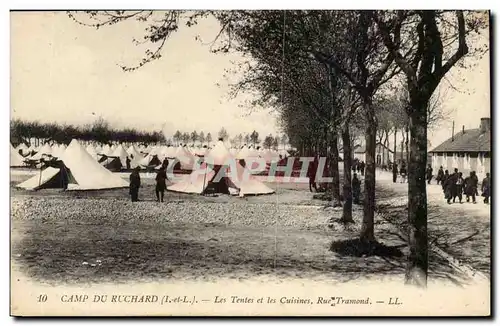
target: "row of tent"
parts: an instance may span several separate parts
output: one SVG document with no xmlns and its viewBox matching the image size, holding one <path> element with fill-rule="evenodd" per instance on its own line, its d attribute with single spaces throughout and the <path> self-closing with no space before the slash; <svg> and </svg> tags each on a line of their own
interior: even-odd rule
<svg viewBox="0 0 500 326">
<path fill-rule="evenodd" d="M 188 170 L 192 169 L 193 165 L 200 157 L 203 157 L 211 150 L 207 147 L 167 146 L 152 146 L 148 147 L 132 145 L 127 149 L 121 144 L 110 146 L 109 145 L 99 146 L 94 146 L 90 144 L 85 148 L 89 155 L 102 165 L 113 171 L 118 171 L 127 167 L 127 156 L 132 169 L 138 167 L 142 168 L 153 167 L 159 168 L 164 160 L 167 158 L 172 165 L 176 158 L 176 164 L 179 164 L 178 169 Z M 11 146 L 11 167 L 24 166 L 28 165 L 38 167 L 40 166 L 40 160 L 50 158 L 61 158 L 67 147 L 63 144 L 56 144 L 51 146 L 46 144 L 38 148 L 28 147 L 22 143 L 15 149 Z M 228 149 L 229 153 L 239 160 L 244 160 L 250 158 L 263 158 L 268 163 L 275 162 L 289 155 L 286 150 L 276 151 L 255 149 L 250 146 L 244 146 L 239 150 L 234 148 Z"/>
<path fill-rule="evenodd" d="M 72 141 L 57 160 L 50 161 L 50 165 L 29 179 L 17 185 L 18 188 L 29 190 L 37 190 L 47 188 L 64 188 L 68 190 L 94 190 L 120 188 L 127 187 L 128 183 L 117 174 L 111 172 L 93 158 L 87 149 L 82 146 L 76 139 Z M 253 177 L 247 177 L 251 174 L 240 164 L 238 159 L 227 148 L 221 140 L 214 147 L 206 152 L 205 156 L 209 159 L 210 166 L 203 162 L 201 168 L 209 172 L 200 174 L 199 171 L 193 171 L 191 175 L 181 181 L 170 186 L 166 189 L 176 192 L 201 194 L 211 191 L 241 196 L 250 195 L 270 194 L 275 191 Z M 11 154 L 15 154 L 16 150 L 11 146 Z"/>
</svg>

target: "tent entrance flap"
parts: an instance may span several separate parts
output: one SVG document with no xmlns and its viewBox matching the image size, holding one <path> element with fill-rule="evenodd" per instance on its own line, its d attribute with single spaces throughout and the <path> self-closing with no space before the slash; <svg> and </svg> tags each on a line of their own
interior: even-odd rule
<svg viewBox="0 0 500 326">
<path fill-rule="evenodd" d="M 230 183 L 231 185 L 229 178 L 227 177 L 221 177 L 219 181 L 215 182 L 213 181 L 209 181 L 204 191 L 204 193 L 209 194 L 218 193 L 230 195 L 231 194 L 229 189 Z"/>
</svg>

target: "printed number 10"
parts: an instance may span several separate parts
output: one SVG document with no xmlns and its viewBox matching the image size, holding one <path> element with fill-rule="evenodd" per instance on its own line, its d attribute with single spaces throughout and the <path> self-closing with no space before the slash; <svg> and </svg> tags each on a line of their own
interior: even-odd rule
<svg viewBox="0 0 500 326">
<path fill-rule="evenodd" d="M 47 295 L 45 294 L 41 294 L 43 295 L 39 295 L 37 298 L 38 302 L 46 302 L 47 300 Z"/>
</svg>

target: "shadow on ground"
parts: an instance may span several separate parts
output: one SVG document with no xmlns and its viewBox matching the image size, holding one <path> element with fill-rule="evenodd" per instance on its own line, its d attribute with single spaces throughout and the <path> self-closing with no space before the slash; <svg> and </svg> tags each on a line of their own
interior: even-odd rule
<svg viewBox="0 0 500 326">
<path fill-rule="evenodd" d="M 299 278 L 332 282 L 346 282 L 361 279 L 379 279 L 383 276 L 404 276 L 404 255 L 376 255 L 356 257 L 342 255 L 329 250 L 331 239 L 339 237 L 350 238 L 347 234 L 334 234 L 326 228 L 322 231 L 309 231 L 281 230 L 277 233 L 273 228 L 254 228 L 213 224 L 198 225 L 131 223 L 121 224 L 119 228 L 112 224 L 68 223 L 63 221 L 55 223 L 34 223 L 30 220 L 21 231 L 26 235 L 19 241 L 13 243 L 12 256 L 25 274 L 40 282 L 55 284 L 144 281 L 172 279 L 214 281 L 222 277 L 226 278 L 245 279 L 257 276 L 272 276 L 284 279 Z M 447 264 L 431 256 L 431 266 L 430 277 L 460 282 L 454 272 Z M 378 233 L 381 239 L 397 239 L 394 235 Z M 395 240 L 404 253 L 403 244 Z"/>
</svg>

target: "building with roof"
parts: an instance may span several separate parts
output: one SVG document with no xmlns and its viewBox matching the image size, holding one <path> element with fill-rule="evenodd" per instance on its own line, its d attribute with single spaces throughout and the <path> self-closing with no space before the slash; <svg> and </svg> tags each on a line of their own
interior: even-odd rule
<svg viewBox="0 0 500 326">
<path fill-rule="evenodd" d="M 377 166 L 385 166 L 389 165 L 389 162 L 395 162 L 393 161 L 399 162 L 401 159 L 406 160 L 407 155 L 405 151 L 401 152 L 401 146 L 397 146 L 396 154 L 391 148 L 386 146 L 380 142 L 377 142 L 376 147 L 375 162 Z M 366 162 L 366 149 L 364 145 L 356 145 L 353 152 L 353 159 Z"/>
<path fill-rule="evenodd" d="M 464 126 L 461 131 L 455 134 L 450 138 L 429 152 L 432 156 L 431 164 L 435 175 L 441 165 L 443 169 L 448 170 L 452 173 L 453 169 L 456 168 L 465 175 L 468 175 L 470 171 L 476 171 L 477 175 L 480 180 L 485 177 L 486 173 L 490 173 L 491 141 L 491 122 L 490 118 L 481 118 L 479 128 L 465 130 Z"/>
</svg>

